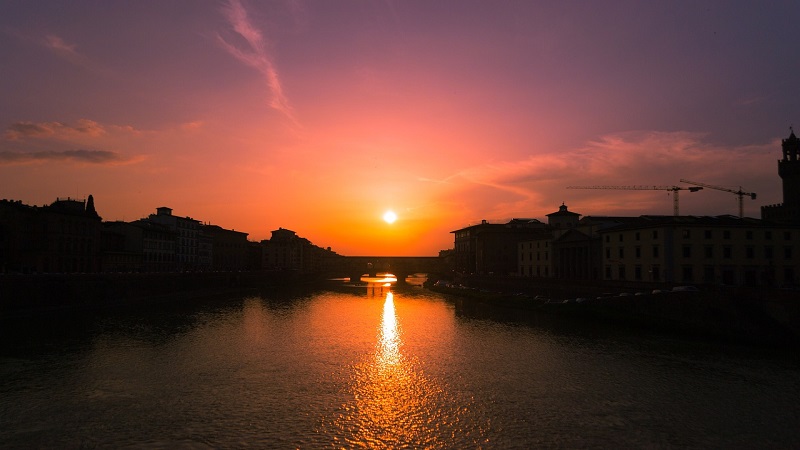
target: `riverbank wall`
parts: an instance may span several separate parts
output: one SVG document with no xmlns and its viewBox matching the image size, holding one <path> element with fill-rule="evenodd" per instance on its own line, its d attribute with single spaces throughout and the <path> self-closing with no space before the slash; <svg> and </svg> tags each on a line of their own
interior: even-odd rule
<svg viewBox="0 0 800 450">
<path fill-rule="evenodd" d="M 649 289 L 621 284 L 581 284 L 552 281 L 537 283 L 529 280 L 495 279 L 487 278 L 471 278 L 463 285 L 428 285 L 428 289 L 458 297 L 471 308 L 482 305 L 518 310 L 525 315 L 551 316 L 563 318 L 575 318 L 612 324 L 616 326 L 653 330 L 742 343 L 800 347 L 800 292 L 772 289 L 714 287 L 703 287 L 696 291 L 674 292 L 667 286 L 654 286 L 660 289 Z"/>
<path fill-rule="evenodd" d="M 175 273 L 125 273 L 101 274 L 0 274 L 0 314 L 31 313 L 104 307 L 125 304 L 165 301 L 180 298 L 202 297 L 226 292 L 257 293 L 261 290 L 302 283 L 308 283 L 311 279 L 294 272 L 282 271 L 256 271 L 252 272 L 197 272 Z"/>
</svg>

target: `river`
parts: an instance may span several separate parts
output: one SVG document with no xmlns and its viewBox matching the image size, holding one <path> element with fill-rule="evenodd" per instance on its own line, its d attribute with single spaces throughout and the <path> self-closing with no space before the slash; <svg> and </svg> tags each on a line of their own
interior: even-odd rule
<svg viewBox="0 0 800 450">
<path fill-rule="evenodd" d="M 468 302 L 442 296 L 417 287 L 398 289 L 375 285 L 311 292 L 282 292 L 112 309 L 88 313 L 3 320 L 0 347 L 0 448 L 453 448 L 797 448 L 800 444 L 800 366 L 796 355 L 762 349 L 692 341 L 655 334 L 626 332 L 583 323 L 547 323 L 513 312 L 470 308 Z"/>
</svg>

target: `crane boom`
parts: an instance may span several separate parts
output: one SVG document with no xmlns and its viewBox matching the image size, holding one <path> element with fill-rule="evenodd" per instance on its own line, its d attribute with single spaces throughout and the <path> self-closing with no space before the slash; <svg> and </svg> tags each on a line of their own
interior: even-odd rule
<svg viewBox="0 0 800 450">
<path fill-rule="evenodd" d="M 695 192 L 704 188 L 700 187 L 690 187 L 688 188 L 676 186 L 650 186 L 644 185 L 622 186 L 615 186 L 603 185 L 601 186 L 568 186 L 567 189 L 605 189 L 628 190 L 664 190 L 673 192 L 673 211 L 675 216 L 679 216 L 679 198 L 678 194 L 680 190 L 688 190 L 691 192 Z"/>
<path fill-rule="evenodd" d="M 681 179 L 680 182 L 708 188 L 722 191 L 732 193 L 738 196 L 739 212 L 739 218 L 743 217 L 743 197 L 748 196 L 755 201 L 757 195 L 756 193 L 746 192 L 743 191 L 740 186 L 738 190 L 696 182 L 684 179 Z"/>
</svg>

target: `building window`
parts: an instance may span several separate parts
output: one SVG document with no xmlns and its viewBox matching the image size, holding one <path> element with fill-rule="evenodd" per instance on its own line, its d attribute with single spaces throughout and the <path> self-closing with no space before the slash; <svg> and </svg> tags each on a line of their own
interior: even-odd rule
<svg viewBox="0 0 800 450">
<path fill-rule="evenodd" d="M 746 249 L 746 258 L 749 259 L 753 259 L 755 258 L 755 254 L 754 249 L 752 246 L 747 246 Z"/>
<path fill-rule="evenodd" d="M 651 270 L 652 276 L 652 280 L 655 281 L 660 281 L 660 266 L 656 265 L 654 265 Z"/>
<path fill-rule="evenodd" d="M 753 238 L 753 231 L 751 230 L 747 230 L 746 233 L 746 239 L 748 240 L 752 240 Z"/>
<path fill-rule="evenodd" d="M 735 285 L 736 283 L 736 278 L 734 270 L 729 268 L 725 268 L 723 269 L 722 270 L 722 284 L 727 285 Z"/>
<path fill-rule="evenodd" d="M 622 247 L 620 247 L 618 252 L 619 256 L 620 259 L 624 258 L 624 248 Z"/>
<path fill-rule="evenodd" d="M 765 258 L 771 260 L 773 257 L 773 247 L 771 246 L 767 246 L 764 248 L 764 252 Z"/>
<path fill-rule="evenodd" d="M 658 230 L 653 230 L 653 231 L 652 235 L 653 239 L 658 239 Z"/>
<path fill-rule="evenodd" d="M 709 259 L 713 258 L 713 247 L 714 246 L 708 245 L 704 247 L 705 258 Z"/>
<path fill-rule="evenodd" d="M 726 259 L 731 259 L 732 257 L 732 250 L 730 246 L 724 246 L 723 249 L 723 258 Z"/>
<path fill-rule="evenodd" d="M 787 241 L 791 240 L 791 232 L 789 231 L 785 231 L 784 234 L 784 240 L 788 240 Z"/>
<path fill-rule="evenodd" d="M 609 281 L 612 277 L 611 267 L 606 265 L 605 270 L 606 279 L 609 279 Z"/>
<path fill-rule="evenodd" d="M 712 231 L 710 230 L 705 230 L 704 235 L 705 239 L 712 239 Z"/>
<path fill-rule="evenodd" d="M 610 259 L 611 258 L 610 253 L 610 248 L 606 248 L 606 259 Z"/>
<path fill-rule="evenodd" d="M 640 240 L 640 232 L 635 232 L 635 240 L 638 241 Z"/>
<path fill-rule="evenodd" d="M 642 280 L 642 268 L 640 265 L 636 265 L 634 269 L 635 273 L 635 280 L 640 281 Z"/>
<path fill-rule="evenodd" d="M 689 245 L 684 245 L 682 249 L 684 258 L 691 258 L 691 246 Z"/>
<path fill-rule="evenodd" d="M 610 243 L 610 235 L 606 235 L 605 237 L 605 241 L 606 243 Z"/>
<path fill-rule="evenodd" d="M 638 258 L 636 259 L 641 258 L 641 248 L 642 247 L 639 246 L 635 247 L 635 257 Z"/>
<path fill-rule="evenodd" d="M 659 247 L 658 245 L 654 245 L 652 251 L 653 249 L 653 257 L 655 258 L 659 257 Z"/>
<path fill-rule="evenodd" d="M 787 259 L 791 259 L 792 257 L 792 247 L 788 246 L 784 247 L 784 258 Z"/>
<path fill-rule="evenodd" d="M 693 280 L 693 273 L 692 266 L 683 266 L 682 269 L 682 280 L 685 282 L 692 282 Z"/>
<path fill-rule="evenodd" d="M 621 266 L 623 265 L 619 266 L 618 267 L 618 279 L 621 280 L 625 280 L 625 266 Z"/>
<path fill-rule="evenodd" d="M 765 231 L 765 239 L 767 240 L 771 240 L 772 238 L 772 232 L 770 231 Z"/>
<path fill-rule="evenodd" d="M 619 234 L 619 242 L 623 242 L 623 234 Z"/>
<path fill-rule="evenodd" d="M 784 282 L 787 284 L 793 284 L 794 282 L 794 268 L 792 267 L 785 267 L 784 270 Z"/>
<path fill-rule="evenodd" d="M 714 279 L 714 267 L 712 266 L 706 266 L 704 267 L 703 276 L 703 282 L 706 283 L 713 283 Z"/>
<path fill-rule="evenodd" d="M 684 229 L 683 232 L 683 238 L 687 238 L 687 239 L 691 237 L 691 234 L 689 229 Z"/>
<path fill-rule="evenodd" d="M 724 230 L 723 233 L 723 239 L 729 240 L 730 238 L 731 240 L 731 234 L 730 230 Z"/>
</svg>

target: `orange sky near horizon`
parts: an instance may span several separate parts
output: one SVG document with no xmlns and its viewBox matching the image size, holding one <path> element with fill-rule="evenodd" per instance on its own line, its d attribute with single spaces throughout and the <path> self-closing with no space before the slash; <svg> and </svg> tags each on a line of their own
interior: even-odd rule
<svg viewBox="0 0 800 450">
<path fill-rule="evenodd" d="M 176 214 L 248 233 L 251 240 L 267 239 L 279 226 L 344 255 L 434 255 L 453 246 L 452 231 L 481 221 L 502 222 L 515 217 L 545 219 L 563 203 L 582 215 L 672 214 L 672 199 L 666 191 L 567 190 L 569 185 L 680 185 L 681 178 L 758 193 L 758 200 L 745 199 L 745 216 L 760 217 L 760 206 L 782 202 L 777 166 L 781 141 L 800 117 L 800 85 L 796 81 L 800 43 L 793 34 L 800 8 L 796 2 L 691 2 L 667 5 L 632 2 L 501 3 L 481 1 L 312 2 L 196 1 L 121 4 L 78 2 L 7 2 L 0 5 L 0 76 L 0 197 L 35 205 L 49 204 L 58 197 L 86 198 L 91 193 L 103 220 L 137 220 L 166 205 Z M 736 195 L 709 189 L 679 196 L 682 215 L 739 214 Z M 399 220 L 389 225 L 381 217 L 391 208 Z"/>
</svg>

